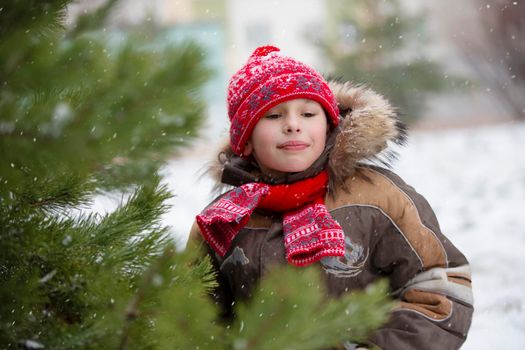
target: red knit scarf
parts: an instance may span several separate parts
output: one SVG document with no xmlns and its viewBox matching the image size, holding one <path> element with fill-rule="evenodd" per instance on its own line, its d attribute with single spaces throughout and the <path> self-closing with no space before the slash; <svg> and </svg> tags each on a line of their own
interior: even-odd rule
<svg viewBox="0 0 525 350">
<path fill-rule="evenodd" d="M 276 185 L 270 185 L 263 183 L 250 183 L 239 186 L 227 193 L 196 217 L 197 223 L 204 238 L 208 243 L 220 256 L 224 256 L 229 248 L 233 239 L 246 224 L 255 208 L 260 208 L 276 212 L 283 212 L 283 226 L 286 257 L 289 263 L 298 266 L 304 266 L 318 261 L 325 256 L 344 256 L 344 233 L 340 226 L 327 211 L 324 201 L 328 180 L 328 173 L 324 171 L 317 176 L 290 184 Z"/>
</svg>

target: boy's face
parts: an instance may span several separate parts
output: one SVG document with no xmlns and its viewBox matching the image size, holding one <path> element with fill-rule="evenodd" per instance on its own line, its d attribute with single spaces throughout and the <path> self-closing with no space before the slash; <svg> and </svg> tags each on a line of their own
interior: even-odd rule
<svg viewBox="0 0 525 350">
<path fill-rule="evenodd" d="M 244 155 L 253 154 L 263 172 L 270 174 L 279 175 L 280 173 L 299 172 L 306 170 L 321 154 L 325 147 L 328 127 L 327 120 L 324 110 L 320 104 L 312 100 L 306 99 L 294 99 L 282 103 L 268 110 L 256 125 L 245 148 Z"/>
</svg>

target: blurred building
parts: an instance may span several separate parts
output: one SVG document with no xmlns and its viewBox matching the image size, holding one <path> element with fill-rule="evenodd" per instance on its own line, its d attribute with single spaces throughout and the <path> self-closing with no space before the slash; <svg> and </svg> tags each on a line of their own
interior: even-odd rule
<svg viewBox="0 0 525 350">
<path fill-rule="evenodd" d="M 186 26 L 202 27 L 203 32 L 207 32 L 212 22 L 225 38 L 223 54 L 226 59 L 226 68 L 228 73 L 232 73 L 241 66 L 256 46 L 271 44 L 281 47 L 286 54 L 296 57 L 312 65 L 321 66 L 322 62 L 319 52 L 313 44 L 322 42 L 326 26 L 326 8 L 324 0 L 160 0 L 121 0 L 112 18 L 112 25 L 123 27 L 147 21 L 153 21 L 161 26 L 182 28 Z M 100 6 L 106 0 L 94 0 L 90 1 L 80 1 L 71 6 L 69 19 L 73 20 L 78 14 Z"/>
</svg>

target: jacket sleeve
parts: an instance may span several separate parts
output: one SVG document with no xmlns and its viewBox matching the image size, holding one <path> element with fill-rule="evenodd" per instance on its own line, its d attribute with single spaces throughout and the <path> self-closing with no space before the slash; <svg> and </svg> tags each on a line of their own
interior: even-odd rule
<svg viewBox="0 0 525 350">
<path fill-rule="evenodd" d="M 442 234 L 435 215 L 428 202 L 411 187 L 399 181 L 396 185 L 399 193 L 403 195 L 405 200 L 390 201 L 395 206 L 403 207 L 384 210 L 384 220 L 389 220 L 388 229 L 380 235 L 375 246 L 375 252 L 372 263 L 380 275 L 384 275 L 390 279 L 392 295 L 400 301 L 391 315 L 389 322 L 371 337 L 371 342 L 383 349 L 448 349 L 458 349 L 464 342 L 471 323 L 473 311 L 473 298 L 471 286 L 471 275 L 468 262 L 461 252 Z"/>
</svg>

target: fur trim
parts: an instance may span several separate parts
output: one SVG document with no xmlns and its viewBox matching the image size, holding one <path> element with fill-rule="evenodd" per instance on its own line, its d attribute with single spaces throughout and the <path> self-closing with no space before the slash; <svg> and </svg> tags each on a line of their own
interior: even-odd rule
<svg viewBox="0 0 525 350">
<path fill-rule="evenodd" d="M 395 110 L 384 97 L 370 89 L 360 85 L 354 85 L 350 82 L 342 83 L 330 80 L 329 85 L 337 100 L 342 119 L 339 126 L 339 132 L 336 137 L 334 146 L 330 154 L 328 166 L 330 174 L 331 186 L 343 186 L 346 179 L 353 174 L 356 167 L 360 162 L 380 163 L 389 167 L 392 161 L 396 156 L 395 152 L 387 149 L 389 142 L 401 145 L 405 143 L 406 137 L 406 127 L 398 118 Z M 208 169 L 208 173 L 217 181 L 213 192 L 220 192 L 229 186 L 221 183 L 223 164 L 229 159 L 235 156 L 227 140 L 221 147 L 216 159 Z"/>
<path fill-rule="evenodd" d="M 404 144 L 406 137 L 406 127 L 398 118 L 395 110 L 384 97 L 370 89 L 359 85 L 354 85 L 348 82 L 341 83 L 332 80 L 329 84 L 337 99 L 343 120 L 340 126 L 341 130 L 337 137 L 329 159 L 329 168 L 334 186 L 342 186 L 346 178 L 352 175 L 358 163 L 363 161 L 378 162 L 390 167 L 391 162 L 397 155 L 392 151 L 382 153 L 388 146 L 388 142 L 393 142 L 397 144 Z"/>
<path fill-rule="evenodd" d="M 232 149 L 230 145 L 229 139 L 225 139 L 219 146 L 218 151 L 214 153 L 216 158 L 210 161 L 206 171 L 203 175 L 205 174 L 209 176 L 213 179 L 214 183 L 211 193 L 214 197 L 232 188 L 230 185 L 222 183 L 221 180 L 224 168 L 224 164 L 231 158 L 236 156 Z"/>
</svg>

